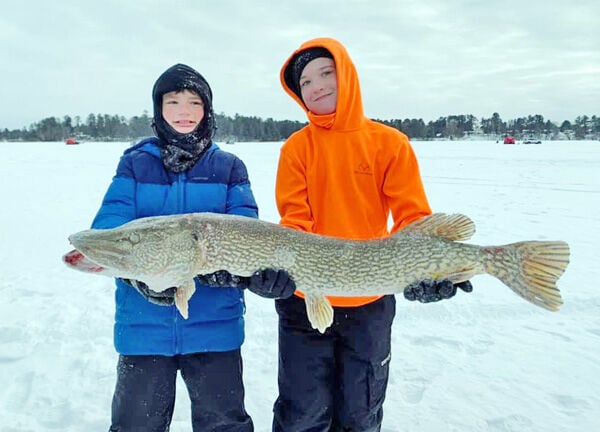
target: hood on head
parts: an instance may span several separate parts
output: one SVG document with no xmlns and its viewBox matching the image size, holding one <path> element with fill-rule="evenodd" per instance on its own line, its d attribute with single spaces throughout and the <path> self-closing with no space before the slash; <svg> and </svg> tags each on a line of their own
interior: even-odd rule
<svg viewBox="0 0 600 432">
<path fill-rule="evenodd" d="M 168 143 L 175 142 L 183 135 L 195 135 L 198 141 L 204 138 L 210 140 L 214 134 L 216 128 L 215 125 L 212 103 L 212 92 L 208 83 L 201 74 L 189 66 L 182 64 L 176 64 L 165 71 L 157 80 L 154 85 L 152 93 L 154 115 L 153 122 L 153 126 L 158 137 Z M 162 99 L 164 94 L 173 91 L 182 91 L 187 89 L 194 91 L 202 98 L 204 105 L 204 117 L 199 127 L 195 131 L 190 134 L 180 134 L 167 124 L 162 115 Z"/>
<path fill-rule="evenodd" d="M 320 47 L 313 47 L 301 51 L 292 57 L 284 71 L 284 78 L 287 85 L 300 98 L 302 98 L 301 91 L 299 83 L 302 72 L 308 63 L 317 58 L 323 57 L 333 59 L 332 55 L 326 48 Z"/>
<path fill-rule="evenodd" d="M 350 56 L 344 46 L 337 40 L 330 38 L 317 38 L 305 42 L 290 55 L 283 65 L 280 72 L 280 81 L 286 93 L 294 99 L 307 114 L 310 123 L 315 126 L 336 130 L 345 130 L 355 128 L 364 120 L 364 115 L 358 74 Z M 297 59 L 306 51 L 319 52 L 324 53 L 314 48 L 323 49 L 330 53 L 335 63 L 338 91 L 338 99 L 335 113 L 326 115 L 315 115 L 307 109 L 296 86 L 294 69 Z"/>
</svg>

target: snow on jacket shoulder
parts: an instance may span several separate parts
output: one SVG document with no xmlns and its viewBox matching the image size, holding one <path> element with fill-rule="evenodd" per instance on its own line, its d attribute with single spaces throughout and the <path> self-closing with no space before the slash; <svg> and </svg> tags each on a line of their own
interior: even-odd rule
<svg viewBox="0 0 600 432">
<path fill-rule="evenodd" d="M 198 212 L 209 212 L 233 214 L 257 218 L 258 210 L 250 185 L 246 168 L 242 161 L 233 154 L 220 150 L 214 143 L 190 170 L 177 174 L 166 170 L 162 163 L 156 138 L 149 138 L 126 150 L 119 162 L 116 173 L 105 195 L 101 206 L 92 224 L 92 228 L 104 229 L 116 227 L 135 219 L 143 217 Z M 244 327 L 243 314 L 245 309 L 243 292 L 236 288 L 213 288 L 198 284 L 189 304 L 189 319 L 183 319 L 174 306 L 169 307 L 153 305 L 131 287 L 117 280 L 114 338 L 115 347 L 119 353 L 133 355 L 151 354 L 160 355 L 170 355 L 212 351 L 226 351 L 240 348 L 244 338 Z"/>
</svg>

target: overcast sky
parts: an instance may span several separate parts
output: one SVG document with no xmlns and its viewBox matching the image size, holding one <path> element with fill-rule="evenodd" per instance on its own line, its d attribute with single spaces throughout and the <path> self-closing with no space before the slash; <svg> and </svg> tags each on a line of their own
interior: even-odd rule
<svg viewBox="0 0 600 432">
<path fill-rule="evenodd" d="M 292 0 L 183 0 L 155 1 L 133 0 L 59 0 L 25 0 L 3 4 L 0 16 L 0 128 L 19 129 L 47 117 L 80 116 L 84 121 L 89 113 L 133 116 L 152 111 L 150 91 L 158 75 L 175 63 L 186 63 L 201 72 L 213 88 L 215 112 L 277 119 L 306 120 L 303 112 L 283 91 L 279 82 L 279 68 L 291 52 L 306 40 L 323 36 L 336 38 L 346 46 L 357 67 L 360 76 L 366 115 L 376 118 L 422 118 L 425 122 L 453 114 L 472 114 L 480 118 L 496 112 L 505 120 L 538 113 L 553 121 L 572 120 L 579 115 L 600 115 L 600 0 L 508 0 Z"/>
</svg>

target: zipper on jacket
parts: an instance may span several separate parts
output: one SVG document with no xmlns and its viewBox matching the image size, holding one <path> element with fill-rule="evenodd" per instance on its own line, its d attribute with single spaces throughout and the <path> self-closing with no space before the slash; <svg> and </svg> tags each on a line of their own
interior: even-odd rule
<svg viewBox="0 0 600 432">
<path fill-rule="evenodd" d="M 175 308 L 173 308 L 174 316 L 174 323 L 173 336 L 175 353 L 178 354 L 182 353 L 182 347 L 183 343 L 182 338 L 182 326 L 185 324 L 183 318 L 179 316 L 179 311 Z M 177 213 L 180 214 L 184 212 L 185 208 L 185 188 L 187 177 L 184 172 L 178 174 L 177 181 Z"/>
<path fill-rule="evenodd" d="M 178 204 L 177 213 L 183 213 L 185 208 L 184 206 L 185 202 L 185 186 L 187 181 L 187 177 L 185 173 L 180 173 L 179 172 L 177 182 L 178 180 Z"/>
</svg>

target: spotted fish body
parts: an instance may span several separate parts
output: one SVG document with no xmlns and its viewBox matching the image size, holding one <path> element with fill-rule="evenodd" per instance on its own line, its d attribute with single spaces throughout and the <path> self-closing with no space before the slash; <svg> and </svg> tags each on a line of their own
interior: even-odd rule
<svg viewBox="0 0 600 432">
<path fill-rule="evenodd" d="M 450 279 L 455 283 L 467 280 L 478 274 L 489 274 L 499 279 L 526 300 L 549 310 L 557 310 L 563 302 L 556 284 L 569 262 L 569 246 L 563 241 L 527 241 L 501 246 L 480 246 L 459 242 L 469 239 L 475 231 L 474 223 L 465 215 L 437 213 L 410 224 L 394 235 L 383 239 L 363 241 L 344 240 L 298 231 L 265 221 L 237 216 L 207 213 L 140 218 L 115 229 L 82 231 L 69 237 L 73 246 L 95 264 L 109 270 L 106 274 L 143 281 L 156 292 L 173 286 L 177 287 L 176 303 L 183 316 L 187 316 L 187 302 L 194 291 L 193 276 L 221 270 L 247 277 L 257 270 L 267 268 L 286 269 L 305 296 L 308 317 L 313 327 L 324 333 L 333 320 L 333 309 L 325 296 L 364 296 L 401 293 L 410 283 L 427 279 Z"/>
</svg>

